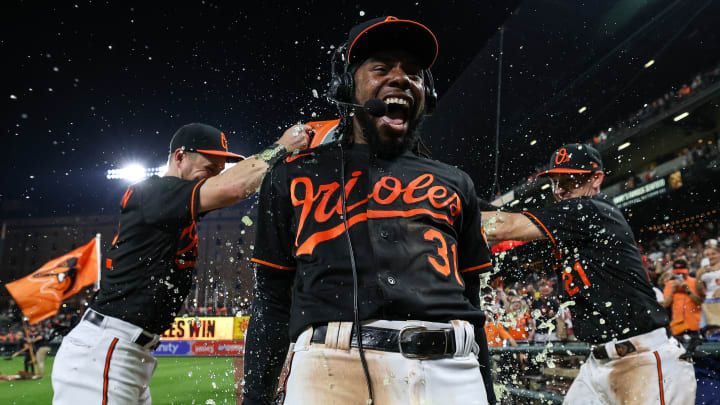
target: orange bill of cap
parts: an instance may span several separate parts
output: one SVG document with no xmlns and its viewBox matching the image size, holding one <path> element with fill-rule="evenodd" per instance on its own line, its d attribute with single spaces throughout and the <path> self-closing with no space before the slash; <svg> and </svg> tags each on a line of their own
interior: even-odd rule
<svg viewBox="0 0 720 405">
<path fill-rule="evenodd" d="M 594 171 L 588 170 L 575 169 L 565 168 L 556 168 L 552 169 L 546 170 L 537 174 L 537 176 L 540 176 L 552 173 L 559 173 L 574 174 L 581 173 L 588 174 L 586 173 L 591 173 Z"/>
<path fill-rule="evenodd" d="M 199 153 L 214 155 L 219 156 L 231 157 L 236 158 L 241 160 L 245 160 L 247 158 L 243 156 L 229 152 L 220 151 L 216 150 L 203 150 L 199 149 L 195 151 Z"/>
</svg>

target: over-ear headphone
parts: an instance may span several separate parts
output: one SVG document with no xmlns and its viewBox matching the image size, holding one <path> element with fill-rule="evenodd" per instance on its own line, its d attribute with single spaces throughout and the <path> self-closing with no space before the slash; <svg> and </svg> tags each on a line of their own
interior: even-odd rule
<svg viewBox="0 0 720 405">
<path fill-rule="evenodd" d="M 348 64 L 344 62 L 345 57 L 344 53 L 347 43 L 341 46 L 336 48 L 331 57 L 331 79 L 327 95 L 330 99 L 345 103 L 351 103 L 354 91 L 354 72 L 348 71 Z M 425 114 L 430 116 L 437 106 L 437 93 L 435 89 L 433 77 L 429 69 L 424 69 L 423 72 L 425 98 Z M 337 64 L 344 65 L 341 73 Z"/>
</svg>

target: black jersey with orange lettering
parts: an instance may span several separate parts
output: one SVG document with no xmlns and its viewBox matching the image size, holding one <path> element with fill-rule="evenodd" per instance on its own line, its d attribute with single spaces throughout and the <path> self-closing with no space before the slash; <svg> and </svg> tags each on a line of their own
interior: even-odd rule
<svg viewBox="0 0 720 405">
<path fill-rule="evenodd" d="M 669 322 L 667 314 L 657 301 L 630 228 L 621 212 L 605 194 L 589 197 L 581 197 L 564 200 L 544 209 L 522 212 L 543 231 L 554 246 L 557 263 L 556 269 L 562 301 L 573 301 L 574 305 L 569 307 L 572 315 L 574 332 L 578 339 L 591 343 L 600 343 L 616 339 L 624 339 L 667 326 Z"/>
<path fill-rule="evenodd" d="M 289 317 L 290 336 L 295 338 L 306 326 L 334 321 L 353 321 L 353 280 L 350 254 L 342 217 L 341 189 L 346 193 L 347 222 L 358 276 L 359 319 L 448 321 L 455 318 L 482 323 L 484 317 L 479 307 L 464 294 L 466 281 L 478 287 L 478 273 L 491 269 L 491 256 L 482 232 L 480 216 L 473 184 L 468 175 L 455 167 L 407 153 L 388 161 L 371 154 L 367 145 L 355 145 L 344 150 L 345 185 L 340 180 L 341 148 L 333 142 L 286 159 L 274 167 L 265 178 L 260 190 L 257 232 L 253 261 L 257 264 L 256 298 L 261 297 L 269 307 Z"/>
<path fill-rule="evenodd" d="M 192 283 L 192 274 L 198 252 L 197 229 L 196 225 L 199 190 L 204 180 L 187 181 L 173 176 L 160 177 L 154 176 L 128 187 L 122 200 L 119 229 L 105 260 L 101 275 L 100 288 L 90 307 L 103 314 L 119 318 L 157 334 L 164 332 L 172 323 L 188 294 Z"/>
</svg>

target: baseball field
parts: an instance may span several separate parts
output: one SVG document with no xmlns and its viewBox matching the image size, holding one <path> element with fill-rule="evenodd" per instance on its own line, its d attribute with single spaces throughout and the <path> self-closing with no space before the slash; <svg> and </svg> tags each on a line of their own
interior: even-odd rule
<svg viewBox="0 0 720 405">
<path fill-rule="evenodd" d="M 157 369 L 151 381 L 152 401 L 154 405 L 170 405 L 189 404 L 206 405 L 235 404 L 235 396 L 233 358 L 229 357 L 159 357 Z M 46 362 L 46 374 L 44 378 L 35 380 L 0 381 L 0 404 L 35 405 L 52 403 L 52 388 L 50 378 L 54 358 L 50 357 Z M 18 357 L 10 361 L 1 361 L 0 366 L 0 374 L 13 374 L 23 369 L 22 357 Z"/>
</svg>

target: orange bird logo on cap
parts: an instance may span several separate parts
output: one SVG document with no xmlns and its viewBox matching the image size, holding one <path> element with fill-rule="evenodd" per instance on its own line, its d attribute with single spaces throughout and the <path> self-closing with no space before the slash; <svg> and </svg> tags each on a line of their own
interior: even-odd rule
<svg viewBox="0 0 720 405">
<path fill-rule="evenodd" d="M 221 143 L 222 147 L 226 150 L 228 149 L 228 143 L 225 135 L 222 131 L 221 133 Z"/>
<path fill-rule="evenodd" d="M 566 148 L 561 148 L 557 153 L 555 159 L 555 163 L 558 165 L 570 161 L 570 157 L 567 152 Z"/>
</svg>

